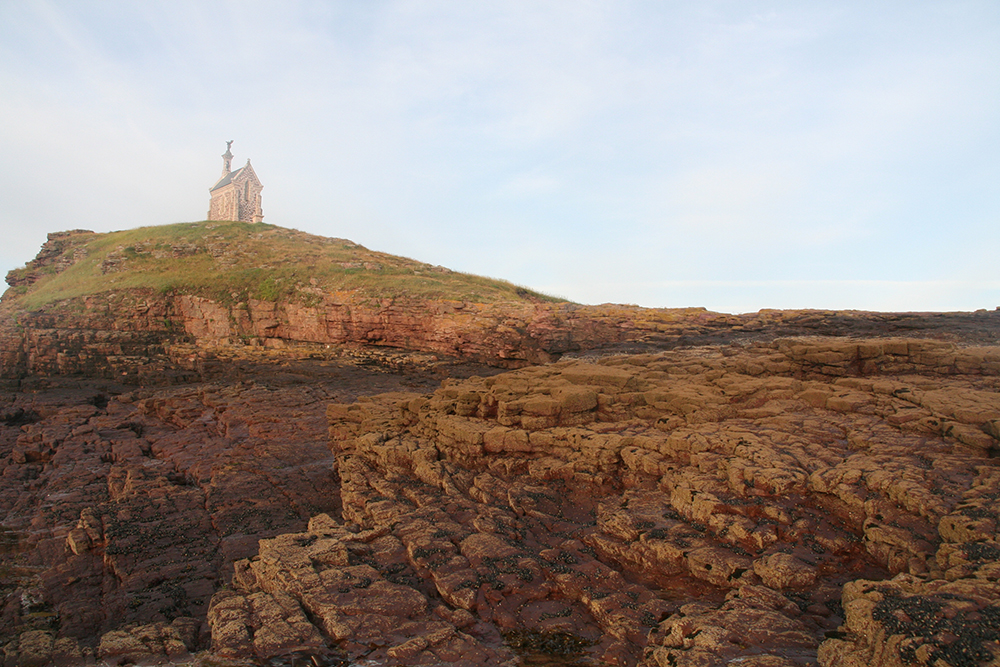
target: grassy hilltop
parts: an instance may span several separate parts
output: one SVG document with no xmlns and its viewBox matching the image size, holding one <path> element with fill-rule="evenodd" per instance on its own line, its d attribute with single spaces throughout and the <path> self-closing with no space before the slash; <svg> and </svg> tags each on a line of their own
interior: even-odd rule
<svg viewBox="0 0 1000 667">
<path fill-rule="evenodd" d="M 55 302 L 125 289 L 148 290 L 162 294 L 181 293 L 198 295 L 224 303 L 244 302 L 249 299 L 267 300 L 290 299 L 308 304 L 319 301 L 321 293 L 348 292 L 370 298 L 406 297 L 439 300 L 459 300 L 483 303 L 504 302 L 552 302 L 563 301 L 503 281 L 457 272 L 401 257 L 375 252 L 344 239 L 326 238 L 268 224 L 214 221 L 146 227 L 110 233 L 77 232 L 48 241 L 37 259 L 11 272 L 7 281 L 12 284 L 3 301 L 15 300 L 19 306 L 33 311 Z"/>
</svg>

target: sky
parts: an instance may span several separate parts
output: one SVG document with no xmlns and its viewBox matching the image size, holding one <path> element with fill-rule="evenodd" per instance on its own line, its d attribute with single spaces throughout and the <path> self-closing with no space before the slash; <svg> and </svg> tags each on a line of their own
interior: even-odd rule
<svg viewBox="0 0 1000 667">
<path fill-rule="evenodd" d="M 1000 308 L 1000 4 L 994 0 L 811 0 L 807 2 L 630 0 L 380 1 L 98 1 L 0 0 L 0 273 L 32 259 L 50 231 L 82 228 L 101 232 L 204 219 L 227 140 L 233 140 L 234 168 L 250 159 L 262 184 L 264 221 L 463 271 L 506 280 L 583 304 L 618 303 L 742 313 L 767 308 L 950 311 Z"/>
</svg>

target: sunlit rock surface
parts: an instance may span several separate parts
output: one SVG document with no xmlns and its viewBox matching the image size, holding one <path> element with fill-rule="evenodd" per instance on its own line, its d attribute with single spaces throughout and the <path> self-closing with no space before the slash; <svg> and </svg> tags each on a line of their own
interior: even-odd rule
<svg viewBox="0 0 1000 667">
<path fill-rule="evenodd" d="M 0 504 L 4 525 L 4 665 L 178 658 L 209 649 L 219 659 L 275 660 L 295 651 L 404 665 L 514 665 L 525 636 L 575 651 L 598 664 L 651 666 L 982 665 L 1000 661 L 1000 548 L 997 537 L 1000 490 L 1000 348 L 964 346 L 938 340 L 791 338 L 769 342 L 562 361 L 478 378 L 451 379 L 432 392 L 406 375 L 383 375 L 365 391 L 338 391 L 333 370 L 314 386 L 252 382 L 101 393 L 91 390 L 9 395 L 2 412 Z"/>
<path fill-rule="evenodd" d="M 1000 350 L 905 339 L 863 340 L 792 339 L 748 348 L 707 348 L 588 361 L 576 360 L 448 384 L 432 395 L 392 394 L 328 407 L 344 517 L 317 517 L 308 531 L 264 542 L 258 557 L 237 564 L 237 585 L 246 596 L 258 591 L 292 595 L 326 632 L 356 653 L 416 664 L 446 663 L 455 637 L 492 646 L 494 629 L 573 633 L 593 644 L 586 652 L 600 663 L 630 665 L 981 664 L 1000 656 L 996 531 L 1000 470 L 995 466 L 1000 405 Z M 358 587 L 385 591 L 392 614 L 359 604 Z M 444 624 L 442 646 L 426 640 L 434 616 Z"/>
</svg>

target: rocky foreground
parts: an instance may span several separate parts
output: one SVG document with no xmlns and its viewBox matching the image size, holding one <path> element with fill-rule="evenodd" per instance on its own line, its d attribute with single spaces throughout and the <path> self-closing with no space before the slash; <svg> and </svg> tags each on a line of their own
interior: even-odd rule
<svg viewBox="0 0 1000 667">
<path fill-rule="evenodd" d="M 746 666 L 1000 665 L 1000 466 L 1000 349 L 913 338 L 848 339 L 792 338 L 572 360 L 450 381 L 428 394 L 434 378 L 371 372 L 333 363 L 316 382 L 254 380 L 153 389 L 84 385 L 7 395 L 0 432 L 0 515 L 3 520 L 4 666 L 184 659 L 263 661 L 278 665 L 308 654 L 315 665 L 362 659 L 396 665 L 515 665 L 525 651 L 574 655 L 584 663 L 676 667 L 732 664 Z"/>
<path fill-rule="evenodd" d="M 521 288 L 270 225 L 190 223 L 101 234 L 80 230 L 52 234 L 35 259 L 9 274 L 0 310 L 0 622 L 1 667 L 194 661 L 202 666 L 339 667 L 346 665 L 641 665 L 645 667 L 952 666 L 1000 665 L 1000 466 L 1000 309 L 967 313 L 869 313 L 853 311 L 770 311 L 732 316 L 703 310 L 574 305 Z"/>
</svg>

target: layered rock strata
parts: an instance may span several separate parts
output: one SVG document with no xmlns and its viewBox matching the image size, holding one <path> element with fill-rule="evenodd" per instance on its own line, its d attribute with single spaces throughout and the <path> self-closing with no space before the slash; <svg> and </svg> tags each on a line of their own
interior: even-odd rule
<svg viewBox="0 0 1000 667">
<path fill-rule="evenodd" d="M 310 516 L 324 512 L 339 513 L 338 477 L 327 442 L 325 407 L 331 400 L 351 400 L 359 393 L 439 384 L 433 376 L 395 375 L 338 361 L 298 360 L 294 365 L 276 358 L 271 368 L 257 368 L 256 378 L 227 385 L 201 385 L 139 391 L 87 382 L 38 392 L 0 395 L 0 646 L 9 656 L 3 665 L 77 664 L 96 658 L 115 664 L 165 656 L 172 659 L 207 646 L 209 629 L 205 622 L 209 599 L 231 578 L 234 561 L 257 553 L 258 539 L 306 528 Z M 308 371 L 310 384 L 301 381 Z"/>
<path fill-rule="evenodd" d="M 482 303 L 475 299 L 449 300 L 406 297 L 379 298 L 360 290 L 325 291 L 304 274 L 290 295 L 261 300 L 237 293 L 209 300 L 193 287 L 159 290 L 123 287 L 34 307 L 24 305 L 35 283 L 87 259 L 88 244 L 99 235 L 78 230 L 52 234 L 35 259 L 7 276 L 10 289 L 0 305 L 0 379 L 9 381 L 32 376 L 83 375 L 133 384 L 160 385 L 217 379 L 218 356 L 266 356 L 266 350 L 293 345 L 311 346 L 317 355 L 330 354 L 331 347 L 378 346 L 435 354 L 511 368 L 556 360 L 565 354 L 592 350 L 627 351 L 668 349 L 676 346 L 808 334 L 839 335 L 888 335 L 919 330 L 925 334 L 996 343 L 1000 326 L 1000 310 L 971 313 L 870 313 L 854 311 L 765 311 L 743 315 L 716 314 L 701 308 L 653 309 L 616 305 L 586 306 L 528 299 Z M 127 255 L 158 254 L 180 260 L 190 255 L 210 256 L 220 273 L 245 260 L 238 243 L 210 242 L 200 245 L 177 241 L 175 245 L 151 250 L 140 243 L 112 252 L 103 261 L 101 273 L 114 276 L 128 265 Z M 308 237 L 312 244 L 335 241 Z M 289 230 L 276 230 L 274 234 L 294 234 Z"/>
<path fill-rule="evenodd" d="M 228 609 L 263 596 L 295 601 L 319 631 L 350 652 L 389 664 L 497 664 L 495 628 L 501 632 L 565 633 L 582 639 L 597 664 L 685 667 L 699 665 L 1000 665 L 1000 591 L 996 578 L 1000 427 L 1000 348 L 965 348 L 919 340 L 834 341 L 800 338 L 747 348 L 710 348 L 560 363 L 447 384 L 432 395 L 394 394 L 328 407 L 343 506 L 342 519 L 315 517 L 306 531 L 262 542 L 259 556 L 236 564 L 235 590 L 216 597 L 211 613 L 215 649 L 228 654 L 263 653 L 252 632 L 230 641 Z M 469 657 L 454 663 L 457 645 Z"/>
<path fill-rule="evenodd" d="M 699 665 L 980 665 L 1000 662 L 1000 591 L 997 586 L 1000 413 L 1000 349 L 926 340 L 797 338 L 743 346 L 717 346 L 559 362 L 483 377 L 448 380 L 433 393 L 413 385 L 420 377 L 329 368 L 313 386 L 302 383 L 303 365 L 276 384 L 260 381 L 129 391 L 79 389 L 7 396 L 0 414 L 0 501 L 4 603 L 0 626 L 6 666 L 174 659 L 209 648 L 218 659 L 253 659 L 277 665 L 290 654 L 401 665 L 516 665 L 518 647 L 545 647 L 603 664 L 681 667 Z"/>
</svg>

